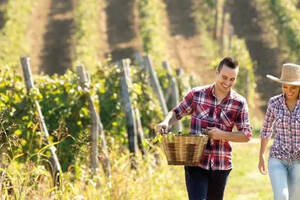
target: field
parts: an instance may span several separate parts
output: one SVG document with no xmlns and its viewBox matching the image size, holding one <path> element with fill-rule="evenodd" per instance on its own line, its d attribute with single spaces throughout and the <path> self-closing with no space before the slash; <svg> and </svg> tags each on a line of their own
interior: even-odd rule
<svg viewBox="0 0 300 200">
<path fill-rule="evenodd" d="M 187 200 L 183 166 L 169 166 L 162 150 L 154 142 L 156 124 L 162 121 L 168 110 L 172 109 L 192 87 L 210 84 L 215 80 L 215 69 L 222 57 L 231 56 L 239 61 L 239 73 L 234 89 L 247 99 L 254 138 L 247 144 L 233 143 L 233 158 L 234 168 L 230 175 L 225 194 L 225 200 L 270 200 L 273 196 L 269 178 L 260 174 L 257 168 L 258 163 L 259 145 L 258 135 L 269 98 L 281 92 L 281 87 L 266 78 L 266 74 L 278 75 L 283 63 L 300 63 L 300 0 L 256 0 L 250 1 L 230 0 L 92 0 L 0 0 L 0 183 L 0 199 L 37 200 L 44 199 L 83 200 Z M 56 153 L 61 166 L 61 174 L 62 180 L 58 188 L 54 188 L 49 166 L 50 148 L 53 144 L 57 148 Z M 30 60 L 35 88 L 27 91 L 23 81 L 28 79 L 22 76 L 20 58 L 25 56 Z M 78 66 L 85 68 L 88 73 L 77 74 Z M 189 126 L 189 120 L 185 119 L 182 124 L 186 130 Z M 46 126 L 40 126 L 42 118 L 45 122 Z M 103 167 L 104 160 L 111 162 Z M 43 117 L 37 110 L 40 106 Z M 80 77 L 86 79 L 84 85 Z M 51 135 L 45 139 L 46 132 Z M 142 156 L 139 152 L 148 153 Z M 97 132 L 101 137 L 98 141 Z"/>
<path fill-rule="evenodd" d="M 228 182 L 226 189 L 225 194 L 224 200 L 271 200 L 273 197 L 270 181 L 268 176 L 264 176 L 260 174 L 257 167 L 258 163 L 259 145 L 259 141 L 256 137 L 252 141 L 246 144 L 240 143 L 233 143 L 233 158 L 234 168 L 231 173 Z M 175 169 L 180 176 L 180 184 L 182 186 L 181 190 L 185 190 L 184 173 L 183 168 L 174 166 L 175 167 L 171 166 L 170 169 Z M 186 192 L 182 197 L 183 200 L 188 199 Z M 172 193 L 169 194 L 172 195 Z"/>
<path fill-rule="evenodd" d="M 229 181 L 225 193 L 225 200 L 271 200 L 273 196 L 270 182 L 269 177 L 260 174 L 257 167 L 258 163 L 259 148 L 260 146 L 259 140 L 254 138 L 253 141 L 247 144 L 237 143 L 233 144 L 233 158 L 234 168 L 230 175 Z M 267 158 L 267 155 L 264 156 Z"/>
<path fill-rule="evenodd" d="M 51 186 L 51 178 L 48 173 L 43 167 L 32 165 L 21 165 L 12 161 L 10 166 L 5 170 L 12 183 L 12 190 L 2 190 L 1 199 L 19 199 L 24 200 L 29 198 L 34 199 L 58 199 L 67 200 L 71 199 L 86 200 L 117 200 L 121 199 L 132 200 L 188 200 L 185 186 L 184 175 L 184 171 L 182 166 L 168 166 L 162 151 L 159 150 L 160 158 L 160 165 L 155 164 L 156 159 L 150 156 L 145 159 L 137 158 L 138 168 L 135 170 L 131 170 L 127 155 L 119 156 L 116 152 L 112 152 L 111 157 L 115 158 L 112 164 L 112 176 L 109 185 L 107 180 L 101 170 L 97 176 L 92 177 L 86 165 L 81 165 L 79 171 L 75 174 L 71 171 L 63 173 L 63 178 L 62 185 L 60 190 L 54 190 Z M 226 188 L 224 200 L 272 200 L 272 191 L 268 176 L 263 176 L 258 172 L 257 165 L 259 146 L 259 140 L 254 138 L 251 142 L 246 144 L 238 143 L 233 143 L 234 158 L 233 156 L 234 168 L 230 175 L 229 181 Z"/>
</svg>

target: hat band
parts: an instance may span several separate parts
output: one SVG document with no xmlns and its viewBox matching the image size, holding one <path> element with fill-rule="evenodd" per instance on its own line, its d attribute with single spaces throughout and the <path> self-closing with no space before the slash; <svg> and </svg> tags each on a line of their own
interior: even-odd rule
<svg viewBox="0 0 300 200">
<path fill-rule="evenodd" d="M 288 78 L 290 79 L 286 79 L 280 78 L 281 81 L 289 82 L 300 81 L 299 78 L 294 79 Z"/>
</svg>

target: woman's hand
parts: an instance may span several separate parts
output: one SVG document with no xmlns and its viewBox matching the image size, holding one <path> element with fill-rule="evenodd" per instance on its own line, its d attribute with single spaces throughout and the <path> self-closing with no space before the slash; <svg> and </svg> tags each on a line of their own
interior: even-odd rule
<svg viewBox="0 0 300 200">
<path fill-rule="evenodd" d="M 258 168 L 261 174 L 266 175 L 268 172 L 266 168 L 265 167 L 265 162 L 263 154 L 262 156 L 259 156 L 259 161 Z"/>
</svg>

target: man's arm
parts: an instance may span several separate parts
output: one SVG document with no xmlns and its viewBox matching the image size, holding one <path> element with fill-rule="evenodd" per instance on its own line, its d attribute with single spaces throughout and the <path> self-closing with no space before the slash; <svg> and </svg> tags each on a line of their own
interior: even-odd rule
<svg viewBox="0 0 300 200">
<path fill-rule="evenodd" d="M 157 131 L 161 133 L 161 134 L 165 134 L 169 132 L 168 131 L 171 127 L 171 126 L 175 124 L 177 120 L 176 117 L 175 113 L 172 109 L 167 115 L 163 121 L 157 125 Z"/>
<path fill-rule="evenodd" d="M 230 132 L 224 131 L 214 127 L 208 130 L 208 134 L 211 139 L 218 140 L 227 140 L 233 142 L 247 142 L 251 139 L 250 138 L 246 136 L 244 132 L 240 131 L 234 132 Z"/>
<path fill-rule="evenodd" d="M 192 90 L 187 93 L 182 101 L 175 107 L 170 111 L 162 122 L 157 125 L 157 131 L 163 134 L 169 133 L 168 132 L 169 130 L 172 125 L 173 125 L 180 119 L 184 116 L 191 113 L 193 111 L 194 93 L 195 92 L 193 88 Z"/>
<path fill-rule="evenodd" d="M 211 136 L 212 138 L 216 138 L 220 140 L 226 140 L 234 142 L 248 142 L 250 139 L 252 134 L 251 133 L 251 128 L 249 120 L 249 116 L 248 107 L 246 100 L 245 100 L 241 107 L 236 119 L 235 118 L 235 123 L 238 130 L 238 131 L 233 132 L 229 131 L 224 131 L 217 128 L 213 128 L 212 130 Z"/>
</svg>

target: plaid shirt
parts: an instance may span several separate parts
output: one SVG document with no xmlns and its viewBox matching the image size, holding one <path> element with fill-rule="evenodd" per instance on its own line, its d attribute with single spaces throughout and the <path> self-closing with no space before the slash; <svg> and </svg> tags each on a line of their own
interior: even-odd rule
<svg viewBox="0 0 300 200">
<path fill-rule="evenodd" d="M 185 96 L 183 101 L 178 106 L 173 109 L 178 120 L 187 115 L 191 115 L 190 132 L 192 134 L 200 133 L 208 127 L 216 127 L 222 130 L 231 132 L 235 124 L 239 132 L 242 131 L 249 139 L 251 136 L 251 129 L 248 116 L 248 107 L 245 99 L 233 90 L 220 102 L 218 103 L 215 95 L 214 94 L 214 83 L 213 85 L 194 88 Z M 211 140 L 207 144 L 200 162 L 199 167 L 206 169 L 219 170 L 228 170 L 232 168 L 232 149 L 228 140 Z"/>
<path fill-rule="evenodd" d="M 300 100 L 298 100 L 296 106 L 292 112 L 289 111 L 286 105 L 284 96 L 283 94 L 272 97 L 269 101 L 262 129 L 261 130 L 261 137 L 270 139 L 274 131 L 274 141 L 270 151 L 270 157 L 281 159 L 296 160 L 294 159 L 300 160 Z"/>
</svg>

